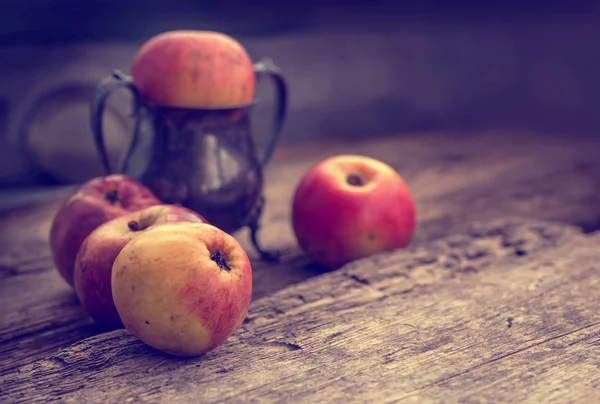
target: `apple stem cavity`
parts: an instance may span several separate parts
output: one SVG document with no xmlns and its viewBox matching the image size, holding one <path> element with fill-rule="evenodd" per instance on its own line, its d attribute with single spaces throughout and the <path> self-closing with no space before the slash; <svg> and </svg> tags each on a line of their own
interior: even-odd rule
<svg viewBox="0 0 600 404">
<path fill-rule="evenodd" d="M 356 174 L 351 174 L 347 176 L 346 180 L 349 185 L 356 186 L 361 186 L 365 185 L 365 183 L 364 179 L 360 176 Z"/>
<path fill-rule="evenodd" d="M 216 252 L 215 254 L 211 255 L 211 260 L 213 260 L 221 270 L 231 271 L 231 268 L 223 257 L 220 252 Z"/>
<path fill-rule="evenodd" d="M 119 202 L 119 195 L 117 190 L 115 189 L 108 191 L 105 195 L 105 199 L 113 205 Z"/>
<path fill-rule="evenodd" d="M 141 229 L 138 222 L 134 220 L 128 222 L 128 228 L 132 231 L 140 231 Z"/>
</svg>

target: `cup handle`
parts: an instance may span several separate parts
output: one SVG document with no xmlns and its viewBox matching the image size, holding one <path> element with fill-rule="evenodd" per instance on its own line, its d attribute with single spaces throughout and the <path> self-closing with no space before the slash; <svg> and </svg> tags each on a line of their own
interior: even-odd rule
<svg viewBox="0 0 600 404">
<path fill-rule="evenodd" d="M 264 167 L 269 161 L 280 136 L 287 111 L 288 97 L 288 89 L 286 81 L 279 68 L 275 65 L 271 59 L 264 59 L 254 64 L 254 68 L 258 81 L 263 77 L 269 77 L 275 85 L 276 97 L 276 113 L 273 124 L 271 135 L 261 163 Z"/>
<path fill-rule="evenodd" d="M 141 94 L 135 85 L 132 78 L 116 69 L 111 75 L 100 82 L 97 87 L 92 99 L 91 106 L 90 124 L 96 147 L 98 153 L 107 175 L 114 173 L 110 163 L 109 157 L 105 147 L 103 125 L 103 119 L 106 101 L 113 91 L 123 88 L 128 89 L 132 94 L 133 99 L 131 116 L 136 119 L 134 131 L 131 142 L 119 165 L 120 166 L 118 172 L 123 172 L 130 155 L 134 148 L 138 138 L 140 120 L 139 116 L 142 104 Z"/>
</svg>

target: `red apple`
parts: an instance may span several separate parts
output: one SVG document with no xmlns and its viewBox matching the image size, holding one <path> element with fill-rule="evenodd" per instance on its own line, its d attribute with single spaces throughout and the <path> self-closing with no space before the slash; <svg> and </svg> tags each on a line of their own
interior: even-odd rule
<svg viewBox="0 0 600 404">
<path fill-rule="evenodd" d="M 353 260 L 370 255 L 404 247 L 410 242 L 415 226 L 415 207 L 409 188 L 398 172 L 388 165 L 376 159 L 358 155 L 339 155 L 325 159 L 313 167 L 304 175 L 296 189 L 293 199 L 292 214 L 293 230 L 300 246 L 306 255 L 314 261 L 329 269 L 335 269 Z"/>
<path fill-rule="evenodd" d="M 131 71 L 135 83 L 145 98 L 153 103 L 174 107 L 196 108 L 232 107 L 249 104 L 253 101 L 256 83 L 256 77 L 252 61 L 243 46 L 233 38 L 222 33 L 207 31 L 167 31 L 151 38 L 141 46 L 134 58 Z"/>
<path fill-rule="evenodd" d="M 113 299 L 121 319 L 129 332 L 150 346 L 176 356 L 196 356 L 215 348 L 225 341 L 241 324 L 247 313 L 252 294 L 252 270 L 248 256 L 238 241 L 227 233 L 211 225 L 202 223 L 176 223 L 157 226 L 135 236 L 120 252 L 113 265 L 112 282 Z"/>
<path fill-rule="evenodd" d="M 160 204 L 161 202 L 147 187 L 134 179 L 123 175 L 116 174 L 92 179 L 79 186 L 75 192 L 63 202 L 54 217 L 50 232 L 50 245 L 54 263 L 60 274 L 69 284 L 73 287 L 73 271 L 75 259 L 79 249 L 85 238 L 96 228 L 107 221 L 133 211 L 137 211 L 149 206 Z"/>
<path fill-rule="evenodd" d="M 74 284 L 77 295 L 85 310 L 95 321 L 98 325 L 109 328 L 120 328 L 122 324 L 112 298 L 111 283 L 111 277 L 112 267 L 117 256 L 126 244 L 136 235 L 154 226 L 174 222 L 192 222 L 207 223 L 204 217 L 184 207 L 164 204 L 152 206 L 145 209 L 118 217 L 103 224 L 94 230 L 84 241 L 76 257 L 74 275 Z"/>
</svg>

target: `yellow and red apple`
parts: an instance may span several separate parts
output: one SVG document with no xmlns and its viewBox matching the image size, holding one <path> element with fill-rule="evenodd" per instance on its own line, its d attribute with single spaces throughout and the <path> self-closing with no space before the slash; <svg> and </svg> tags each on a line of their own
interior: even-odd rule
<svg viewBox="0 0 600 404">
<path fill-rule="evenodd" d="M 416 213 L 415 205 L 408 186 L 400 174 L 390 166 L 376 159 L 359 155 L 337 155 L 326 159 L 313 166 L 301 179 L 293 196 L 292 211 L 292 224 L 295 235 L 301 248 L 309 258 L 328 269 L 336 269 L 349 262 L 363 257 L 404 247 L 409 244 L 415 227 Z"/>
<path fill-rule="evenodd" d="M 235 238 L 214 226 L 202 223 L 174 223 L 157 226 L 135 236 L 119 253 L 114 263 L 112 273 L 112 290 L 115 306 L 127 330 L 142 341 L 155 348 L 177 356 L 192 356 L 199 355 L 215 348 L 225 341 L 241 324 L 247 313 L 252 294 L 252 271 L 249 259 L 243 248 Z"/>
<path fill-rule="evenodd" d="M 133 178 L 124 175 L 116 174 L 103 177 L 94 178 L 82 184 L 63 202 L 54 216 L 50 231 L 50 246 L 54 263 L 61 276 L 72 286 L 75 259 L 81 245 L 86 237 L 100 225 L 114 218 L 155 205 L 162 203 L 148 188 Z"/>
<path fill-rule="evenodd" d="M 153 103 L 171 107 L 190 108 L 203 108 L 236 107 L 249 104 L 253 101 L 256 83 L 256 78 L 253 63 L 247 52 L 241 44 L 231 37 L 222 33 L 209 31 L 180 30 L 164 32 L 151 38 L 140 47 L 134 59 L 131 71 L 134 82 L 146 99 Z"/>
<path fill-rule="evenodd" d="M 111 274 L 114 261 L 121 250 L 134 236 L 155 226 L 167 223 L 184 222 L 193 222 L 206 223 L 205 218 L 193 211 L 181 206 L 164 204 L 152 206 L 145 209 L 118 217 L 103 224 L 90 233 L 80 248 L 75 261 L 74 278 L 74 284 L 77 295 L 86 312 L 95 320 L 96 324 L 106 328 L 121 328 L 122 324 L 114 304 L 111 289 Z"/>
</svg>

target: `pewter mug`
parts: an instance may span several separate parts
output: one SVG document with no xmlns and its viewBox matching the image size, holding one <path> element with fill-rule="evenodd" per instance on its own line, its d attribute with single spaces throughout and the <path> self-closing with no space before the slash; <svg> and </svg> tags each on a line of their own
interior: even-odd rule
<svg viewBox="0 0 600 404">
<path fill-rule="evenodd" d="M 272 132 L 263 157 L 257 156 L 250 126 L 251 109 L 256 103 L 230 108 L 218 108 L 204 109 L 180 108 L 153 104 L 144 99 L 131 77 L 117 70 L 99 84 L 93 98 L 91 108 L 91 127 L 98 153 L 107 174 L 119 172 L 137 179 L 148 187 L 165 203 L 182 205 L 201 214 L 212 224 L 229 233 L 247 226 L 250 230 L 251 241 L 263 259 L 277 259 L 277 252 L 261 248 L 257 239 L 260 218 L 264 207 L 263 184 L 263 168 L 267 165 L 280 135 L 287 110 L 287 84 L 279 69 L 269 59 L 258 62 L 254 66 L 257 78 L 267 77 L 272 79 L 276 90 L 276 112 Z M 113 170 L 104 143 L 102 120 L 106 100 L 116 89 L 127 88 L 133 96 L 132 114 L 135 121 L 134 131 L 130 145 L 122 157 L 117 170 Z"/>
</svg>

